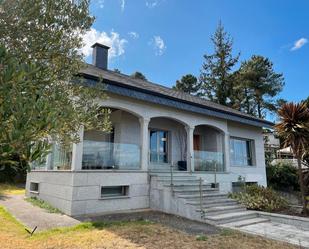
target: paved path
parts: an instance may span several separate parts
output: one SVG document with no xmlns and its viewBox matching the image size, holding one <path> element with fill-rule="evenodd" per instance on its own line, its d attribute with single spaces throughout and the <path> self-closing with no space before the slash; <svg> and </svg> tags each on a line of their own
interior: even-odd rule
<svg viewBox="0 0 309 249">
<path fill-rule="evenodd" d="M 273 239 L 294 244 L 298 246 L 302 246 L 299 248 L 309 248 L 309 231 L 304 230 L 299 227 L 294 226 L 280 223 L 271 222 L 269 221 L 270 222 L 265 222 L 249 225 L 236 228 L 237 230 L 256 235 L 264 236 L 264 237 Z"/>
<path fill-rule="evenodd" d="M 5 207 L 14 217 L 26 226 L 32 230 L 37 225 L 37 231 L 47 230 L 52 228 L 72 226 L 76 225 L 80 223 L 79 221 L 70 217 L 69 216 L 57 213 L 49 213 L 45 210 L 41 208 L 34 206 L 26 201 L 24 199 L 24 195 L 11 195 L 9 196 L 0 196 L 0 205 Z"/>
</svg>

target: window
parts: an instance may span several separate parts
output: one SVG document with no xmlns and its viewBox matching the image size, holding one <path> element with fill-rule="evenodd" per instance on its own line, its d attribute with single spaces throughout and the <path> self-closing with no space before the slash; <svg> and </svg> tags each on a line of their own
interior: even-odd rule
<svg viewBox="0 0 309 249">
<path fill-rule="evenodd" d="M 129 186 L 102 186 L 101 189 L 101 198 L 116 197 L 124 196 L 128 196 L 129 190 Z"/>
<path fill-rule="evenodd" d="M 253 141 L 251 140 L 236 138 L 231 138 L 230 141 L 230 145 L 231 165 L 234 166 L 251 166 L 253 165 L 252 150 Z"/>
<path fill-rule="evenodd" d="M 30 192 L 38 193 L 39 191 L 39 183 L 31 182 L 30 183 Z"/>
</svg>

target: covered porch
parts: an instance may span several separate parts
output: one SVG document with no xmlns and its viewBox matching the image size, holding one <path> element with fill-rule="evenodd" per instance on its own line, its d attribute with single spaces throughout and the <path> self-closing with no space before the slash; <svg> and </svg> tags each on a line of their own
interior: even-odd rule
<svg viewBox="0 0 309 249">
<path fill-rule="evenodd" d="M 116 108 L 110 108 L 111 114 L 112 129 L 109 133 L 93 130 L 89 130 L 82 128 L 80 131 L 80 142 L 65 149 L 54 143 L 52 151 L 48 156 L 43 164 L 34 164 L 34 169 L 60 170 L 81 171 L 97 170 L 112 171 L 170 171 L 172 166 L 174 171 L 193 172 L 226 172 L 226 166 L 225 154 L 228 143 L 225 132 L 217 128 L 206 124 L 190 125 L 180 120 L 173 117 L 158 116 L 146 118 L 138 114 L 127 110 Z"/>
</svg>

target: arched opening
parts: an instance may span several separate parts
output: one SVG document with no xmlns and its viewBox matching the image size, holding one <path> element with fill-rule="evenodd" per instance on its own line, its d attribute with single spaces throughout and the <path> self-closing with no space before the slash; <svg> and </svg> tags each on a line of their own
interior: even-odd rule
<svg viewBox="0 0 309 249">
<path fill-rule="evenodd" d="M 155 117 L 150 119 L 149 126 L 149 168 L 152 170 L 170 170 L 170 165 L 176 166 L 175 169 L 178 170 L 187 170 L 186 159 L 187 145 L 185 125 L 179 121 L 171 118 L 163 117 Z"/>
<path fill-rule="evenodd" d="M 110 119 L 112 123 L 112 131 L 108 133 L 96 130 L 84 130 L 83 146 L 82 169 L 140 169 L 140 127 L 139 118 L 129 112 L 115 108 L 110 108 L 111 112 Z"/>
<path fill-rule="evenodd" d="M 224 160 L 224 133 L 220 130 L 216 128 L 206 125 L 199 125 L 195 127 L 193 135 L 194 159 L 194 165 L 195 171 L 225 171 Z"/>
</svg>

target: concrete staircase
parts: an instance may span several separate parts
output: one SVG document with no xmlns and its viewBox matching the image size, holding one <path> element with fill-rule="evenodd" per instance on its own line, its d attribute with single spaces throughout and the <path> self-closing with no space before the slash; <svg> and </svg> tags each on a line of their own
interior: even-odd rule
<svg viewBox="0 0 309 249">
<path fill-rule="evenodd" d="M 228 198 L 227 193 L 220 192 L 218 188 L 212 188 L 211 184 L 206 182 L 200 182 L 200 179 L 193 175 L 186 173 L 175 172 L 173 175 L 173 185 L 171 185 L 171 177 L 170 173 L 151 173 L 150 206 L 153 209 L 181 216 L 189 219 L 196 220 L 216 225 L 233 228 L 237 228 L 263 222 L 268 222 L 268 220 L 263 218 L 258 217 L 257 213 L 253 211 L 249 211 L 235 200 Z M 200 192 L 200 184 L 202 191 L 202 196 Z"/>
</svg>

